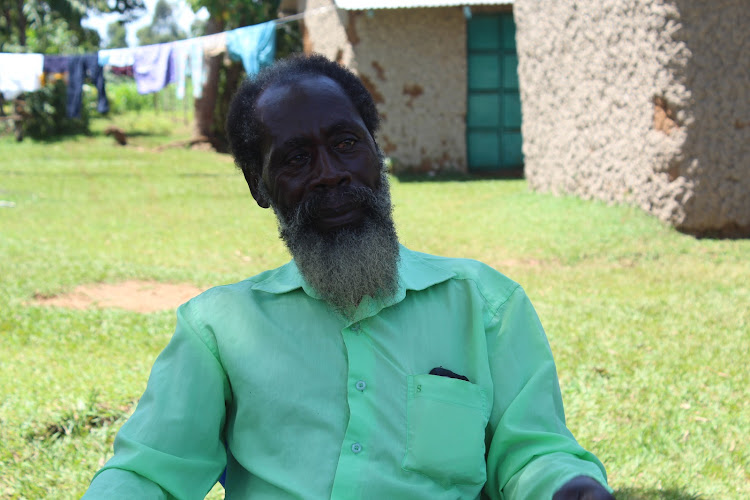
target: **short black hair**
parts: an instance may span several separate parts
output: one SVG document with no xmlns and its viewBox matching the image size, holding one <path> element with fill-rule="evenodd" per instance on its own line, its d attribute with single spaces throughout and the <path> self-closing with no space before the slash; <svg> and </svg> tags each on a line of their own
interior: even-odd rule
<svg viewBox="0 0 750 500">
<path fill-rule="evenodd" d="M 249 184 L 251 178 L 260 178 L 262 174 L 262 153 L 261 149 L 262 131 L 256 108 L 257 100 L 264 90 L 276 85 L 294 82 L 305 76 L 325 76 L 336 82 L 353 103 L 370 134 L 374 138 L 379 126 L 379 117 L 374 100 L 359 78 L 346 68 L 318 54 L 309 55 L 297 54 L 263 69 L 256 77 L 246 79 L 233 98 L 229 110 L 226 126 L 230 146 L 236 165 L 243 173 Z"/>
</svg>

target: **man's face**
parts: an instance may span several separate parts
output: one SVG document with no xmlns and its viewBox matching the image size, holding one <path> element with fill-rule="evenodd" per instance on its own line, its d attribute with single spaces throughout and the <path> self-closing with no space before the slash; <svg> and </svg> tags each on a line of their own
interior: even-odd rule
<svg viewBox="0 0 750 500">
<path fill-rule="evenodd" d="M 274 206 L 285 218 L 301 203 L 314 199 L 315 212 L 310 214 L 311 223 L 321 232 L 331 231 L 347 225 L 357 226 L 366 216 L 362 206 L 351 197 L 340 195 L 350 188 L 367 188 L 373 191 L 380 187 L 381 165 L 375 143 L 350 99 L 336 82 L 324 76 L 305 76 L 293 83 L 273 86 L 262 93 L 257 102 L 258 115 L 264 128 L 262 180 Z"/>
<path fill-rule="evenodd" d="M 258 112 L 265 134 L 263 146 L 264 158 L 262 178 L 253 193 L 261 206 L 272 206 L 279 220 L 280 235 L 289 249 L 303 277 L 335 310 L 345 315 L 352 314 L 364 296 L 383 298 L 393 296 L 398 287 L 399 245 L 392 217 L 388 182 L 377 146 L 350 100 L 336 83 L 326 77 L 308 76 L 290 85 L 280 85 L 267 89 L 258 100 Z"/>
</svg>

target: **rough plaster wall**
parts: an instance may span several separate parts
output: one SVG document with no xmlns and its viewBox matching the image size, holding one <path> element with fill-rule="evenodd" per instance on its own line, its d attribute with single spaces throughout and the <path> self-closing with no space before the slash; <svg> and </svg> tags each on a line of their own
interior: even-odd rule
<svg viewBox="0 0 750 500">
<path fill-rule="evenodd" d="M 691 120 L 683 153 L 684 160 L 680 168 L 680 174 L 694 180 L 693 196 L 686 201 L 684 229 L 696 232 L 715 231 L 750 236 L 750 6 L 746 0 L 726 0 L 707 3 L 701 0 L 676 0 L 675 4 L 679 10 L 681 29 L 676 32 L 675 38 L 685 45 L 691 54 L 684 77 L 685 83 L 692 95 L 688 105 Z"/>
<path fill-rule="evenodd" d="M 339 60 L 357 73 L 374 96 L 382 118 L 378 142 L 392 160 L 397 171 L 437 172 L 438 171 L 466 171 L 465 119 L 466 107 L 466 25 L 461 8 L 432 8 L 428 9 L 386 9 L 370 11 L 343 11 L 306 19 L 305 24 L 310 41 L 311 50 Z M 313 9 L 328 0 L 307 0 L 307 10 Z"/>
<path fill-rule="evenodd" d="M 349 41 L 346 30 L 348 19 L 348 12 L 335 9 L 334 0 L 300 0 L 300 12 L 313 10 L 326 7 L 331 8 L 331 10 L 305 17 L 303 24 L 303 33 L 305 50 L 322 54 L 332 60 L 335 60 L 357 71 L 354 62 L 352 45 Z"/>
<path fill-rule="evenodd" d="M 736 128 L 728 135 L 732 120 L 747 116 L 747 62 L 747 33 L 739 28 L 747 25 L 747 14 L 738 7 L 746 0 L 732 0 L 729 14 L 717 5 L 699 8 L 701 0 L 666 2 L 647 0 L 610 0 L 603 2 L 517 0 L 515 5 L 526 175 L 533 189 L 616 202 L 631 202 L 684 230 L 694 232 L 725 229 L 746 224 L 750 203 L 741 203 L 750 186 L 735 181 L 738 171 L 748 173 L 747 134 L 743 145 L 738 144 L 746 128 Z M 695 56 L 705 51 L 711 74 L 697 69 Z M 726 16 L 744 20 L 728 26 L 728 34 L 716 26 Z M 732 44 L 716 50 L 706 46 L 712 36 Z M 707 153 L 719 141 L 723 153 Z M 727 74 L 733 82 L 718 83 Z M 706 118 L 707 113 L 716 117 L 710 125 Z M 713 99 L 705 99 L 713 87 Z"/>
<path fill-rule="evenodd" d="M 387 9 L 374 11 L 371 15 L 361 12 L 356 13 L 355 24 L 359 42 L 354 47 L 358 73 L 378 101 L 378 108 L 383 118 L 379 141 L 388 156 L 392 158 L 396 169 L 428 172 L 466 170 L 465 121 L 466 107 L 466 21 L 460 8 L 427 8 L 423 9 Z"/>
</svg>

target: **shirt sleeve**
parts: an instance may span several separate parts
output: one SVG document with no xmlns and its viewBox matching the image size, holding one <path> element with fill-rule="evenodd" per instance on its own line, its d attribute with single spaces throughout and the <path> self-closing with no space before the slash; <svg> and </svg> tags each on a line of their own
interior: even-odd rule
<svg viewBox="0 0 750 500">
<path fill-rule="evenodd" d="M 488 329 L 488 350 L 494 387 L 494 402 L 488 429 L 487 477 L 486 492 L 493 499 L 517 500 L 550 499 L 559 488 L 572 478 L 583 475 L 591 477 L 607 487 L 605 469 L 598 459 L 579 445 L 566 426 L 561 394 L 555 366 L 547 339 L 537 315 L 523 289 L 519 286 L 499 308 Z"/>
<path fill-rule="evenodd" d="M 146 389 L 134 413 L 120 429 L 114 443 L 114 455 L 96 475 L 83 499 L 156 498 L 203 499 L 219 478 L 226 465 L 226 452 L 223 439 L 226 405 L 232 396 L 228 381 L 219 359 L 214 335 L 193 316 L 190 301 L 178 309 L 176 331 L 170 342 L 154 363 Z"/>
</svg>

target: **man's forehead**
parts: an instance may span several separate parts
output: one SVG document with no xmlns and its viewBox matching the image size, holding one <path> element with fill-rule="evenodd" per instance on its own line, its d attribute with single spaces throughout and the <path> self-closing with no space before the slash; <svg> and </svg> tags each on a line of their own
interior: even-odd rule
<svg viewBox="0 0 750 500">
<path fill-rule="evenodd" d="M 331 129 L 335 126 L 347 123 L 366 131 L 366 126 L 357 110 L 348 96 L 337 82 L 325 76 L 317 75 L 306 75 L 291 82 L 284 82 L 267 88 L 259 97 L 257 107 L 259 120 L 262 125 L 267 140 L 280 141 L 284 142 L 299 136 L 305 136 L 319 131 Z"/>
<path fill-rule="evenodd" d="M 353 108 L 351 101 L 342 88 L 337 82 L 324 75 L 302 75 L 293 80 L 275 83 L 263 90 L 258 99 L 257 104 L 260 109 L 291 103 L 298 105 L 321 98 L 343 100 Z"/>
</svg>

